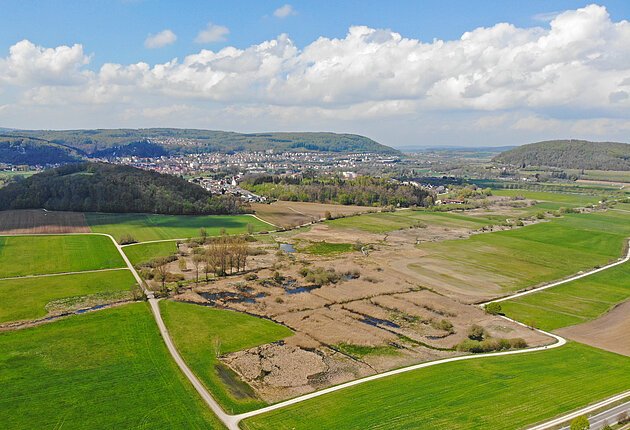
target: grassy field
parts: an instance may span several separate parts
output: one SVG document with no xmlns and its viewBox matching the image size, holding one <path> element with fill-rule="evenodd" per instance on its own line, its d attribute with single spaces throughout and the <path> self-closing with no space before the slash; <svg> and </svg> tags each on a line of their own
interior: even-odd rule
<svg viewBox="0 0 630 430">
<path fill-rule="evenodd" d="M 423 275 L 438 277 L 443 281 L 449 282 L 446 269 L 466 274 L 477 279 L 495 279 L 500 275 L 499 286 L 506 292 L 565 277 L 571 274 L 613 261 L 621 256 L 627 237 L 630 236 L 630 214 L 610 211 L 603 213 L 581 214 L 571 214 L 545 222 L 517 229 L 485 234 L 474 235 L 465 240 L 452 240 L 436 243 L 421 244 L 420 249 L 427 251 L 428 255 L 409 266 Z"/>
<path fill-rule="evenodd" d="M 169 242 L 158 242 L 126 246 L 122 248 L 125 253 L 133 265 L 136 265 L 148 262 L 156 258 L 169 256 L 177 252 L 177 247 L 175 242 L 171 241 Z"/>
<path fill-rule="evenodd" d="M 592 320 L 604 314 L 617 304 L 630 298 L 630 262 L 593 275 L 568 283 L 516 299 L 501 303 L 502 311 L 509 317 L 546 330 L 551 330 Z"/>
<path fill-rule="evenodd" d="M 137 283 L 129 270 L 123 270 L 33 278 L 12 279 L 0 281 L 0 322 L 14 321 L 40 318 L 47 314 L 46 306 L 50 301 L 69 298 L 77 298 L 89 295 L 130 291 L 131 287 Z"/>
<path fill-rule="evenodd" d="M 158 429 L 218 429 L 223 428 L 182 375 L 167 351 L 146 303 L 137 303 L 65 319 L 54 323 L 17 331 L 0 333 L 0 421 L 3 429 Z"/>
<path fill-rule="evenodd" d="M 108 237 L 95 235 L 69 235 L 65 236 L 8 236 L 0 237 L 0 278 L 40 274 L 47 274 L 121 267 L 125 267 L 124 261 L 112 242 Z"/>
<path fill-rule="evenodd" d="M 316 255 L 332 255 L 342 253 L 349 252 L 353 250 L 353 244 L 345 243 L 335 243 L 319 242 L 315 242 L 305 247 L 303 250 L 305 252 Z"/>
<path fill-rule="evenodd" d="M 556 210 L 562 207 L 582 207 L 593 204 L 597 204 L 601 200 L 602 196 L 598 194 L 594 195 L 577 193 L 567 193 L 540 191 L 534 191 L 514 189 L 493 189 L 492 194 L 498 196 L 506 196 L 510 197 L 517 196 L 521 196 L 531 200 L 535 200 L 540 203 L 534 207 L 539 209 L 552 210 Z"/>
<path fill-rule="evenodd" d="M 209 236 L 219 235 L 223 228 L 229 234 L 247 233 L 249 223 L 255 231 L 276 230 L 273 226 L 248 215 L 229 215 L 191 216 L 141 214 L 124 214 L 86 213 L 86 219 L 93 232 L 106 233 L 110 234 L 118 240 L 124 235 L 130 235 L 139 242 L 168 239 L 181 239 L 200 236 L 200 228 L 205 228 Z"/>
<path fill-rule="evenodd" d="M 266 404 L 256 397 L 250 387 L 244 383 L 228 368 L 220 364 L 216 356 L 216 338 L 220 341 L 220 354 L 229 353 L 280 340 L 293 334 L 288 328 L 267 320 L 235 312 L 210 308 L 197 305 L 161 300 L 160 305 L 165 322 L 179 351 L 190 367 L 212 393 L 215 398 L 229 413 L 238 413 L 262 407 Z"/>
<path fill-rule="evenodd" d="M 452 228 L 480 228 L 487 225 L 498 224 L 505 221 L 506 217 L 494 215 L 481 216 L 472 216 L 454 212 L 439 212 L 406 210 L 404 211 L 375 213 L 337 219 L 325 222 L 330 226 L 334 228 L 343 228 L 356 229 L 374 233 L 384 233 L 396 230 L 429 224 Z"/>
<path fill-rule="evenodd" d="M 562 348 L 527 354 L 451 363 L 394 376 L 352 387 L 246 420 L 243 427 L 247 429 L 321 429 L 325 428 L 344 429 L 516 429 L 569 411 L 625 390 L 630 386 L 630 358 L 571 342 Z"/>
</svg>

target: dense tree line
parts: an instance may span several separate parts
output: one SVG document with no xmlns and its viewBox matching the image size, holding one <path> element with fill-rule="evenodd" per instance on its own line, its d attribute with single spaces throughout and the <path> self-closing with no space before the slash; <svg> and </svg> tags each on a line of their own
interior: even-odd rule
<svg viewBox="0 0 630 430">
<path fill-rule="evenodd" d="M 565 168 L 597 170 L 616 170 L 625 171 L 630 170 L 630 144 L 609 142 L 594 142 L 575 140 L 559 140 L 557 141 L 548 141 L 525 145 L 497 155 L 493 160 L 497 162 L 510 164 L 522 168 L 530 166 L 547 166 Z"/>
<path fill-rule="evenodd" d="M 254 192 L 275 199 L 291 201 L 334 203 L 346 205 L 373 206 L 398 206 L 402 207 L 417 206 L 425 206 L 432 203 L 432 197 L 429 192 L 421 188 L 382 178 L 364 176 L 349 180 L 338 177 L 286 177 L 266 175 L 246 179 L 241 186 Z"/>
<path fill-rule="evenodd" d="M 16 165 L 45 165 L 67 163 L 79 160 L 80 156 L 76 151 L 44 140 L 25 137 L 0 135 L 0 162 Z"/>
<path fill-rule="evenodd" d="M 17 209 L 44 208 L 50 210 L 76 211 L 160 213 L 165 214 L 230 214 L 247 212 L 249 208 L 238 199 L 231 196 L 214 196 L 204 189 L 181 178 L 126 166 L 97 163 L 81 163 L 67 165 L 40 173 L 25 179 L 11 183 L 0 190 L 0 210 Z"/>
</svg>

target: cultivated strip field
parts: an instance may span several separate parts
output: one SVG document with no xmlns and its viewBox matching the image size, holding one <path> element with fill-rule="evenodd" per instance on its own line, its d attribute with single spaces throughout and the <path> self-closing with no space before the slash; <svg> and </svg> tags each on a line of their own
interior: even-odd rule
<svg viewBox="0 0 630 430">
<path fill-rule="evenodd" d="M 466 295 L 482 299 L 492 295 L 496 296 L 557 279 L 610 262 L 620 257 L 627 238 L 630 234 L 630 218 L 620 213 L 610 211 L 605 213 L 579 214 L 568 214 L 561 218 L 513 230 L 474 235 L 465 240 L 452 240 L 436 243 L 423 244 L 418 247 L 426 255 L 409 263 L 409 268 L 427 285 L 451 295 Z"/>
<path fill-rule="evenodd" d="M 136 283 L 129 270 L 125 269 L 120 270 L 33 278 L 20 278 L 9 280 L 0 280 L 0 323 L 12 321 L 41 318 L 58 310 L 63 311 L 79 307 L 86 307 L 93 301 L 99 301 L 110 298 L 129 299 L 131 289 Z"/>
<path fill-rule="evenodd" d="M 129 214 L 87 213 L 86 216 L 88 224 L 93 232 L 110 234 L 117 240 L 126 235 L 131 235 L 137 242 L 171 239 L 181 239 L 199 236 L 201 227 L 206 229 L 207 233 L 212 236 L 219 235 L 222 230 L 229 234 L 247 233 L 249 224 L 254 232 L 272 230 L 276 228 L 250 215 L 219 215 L 197 216 L 173 215 Z"/>
<path fill-rule="evenodd" d="M 154 259 L 171 255 L 177 252 L 177 246 L 175 242 L 171 241 L 165 242 L 158 242 L 139 244 L 134 244 L 129 246 L 125 246 L 123 249 L 125 253 L 133 265 L 137 265 L 148 262 Z"/>
<path fill-rule="evenodd" d="M 88 233 L 91 231 L 87 224 L 83 213 L 71 212 L 56 212 L 41 210 L 14 210 L 10 211 L 0 211 L 0 234 L 4 235 L 15 234 L 37 234 L 68 233 Z"/>
<path fill-rule="evenodd" d="M 259 408 L 265 405 L 248 385 L 241 381 L 235 373 L 217 359 L 217 355 L 227 354 L 280 340 L 293 335 L 290 329 L 267 320 L 232 311 L 216 309 L 197 305 L 167 301 L 161 301 L 160 306 L 164 320 L 177 347 L 189 366 L 213 394 L 215 398 L 228 413 L 237 413 Z"/>
<path fill-rule="evenodd" d="M 560 348 L 527 354 L 450 363 L 369 382 L 245 420 L 241 426 L 246 429 L 314 429 L 318 428 L 353 429 L 479 429 L 520 428 L 625 390 L 630 386 L 630 358 L 574 343 Z"/>
<path fill-rule="evenodd" d="M 324 219 L 327 212 L 336 217 L 343 215 L 352 215 L 380 209 L 360 206 L 300 202 L 276 201 L 270 204 L 251 204 L 257 216 L 275 225 L 287 228 L 293 227 Z"/>
<path fill-rule="evenodd" d="M 126 266 L 114 245 L 108 237 L 97 235 L 53 235 L 51 236 L 6 236 L 0 237 L 0 278 L 30 275 L 60 273 L 111 268 L 121 268 Z"/>
<path fill-rule="evenodd" d="M 138 303 L 67 318 L 54 323 L 16 331 L 0 333 L 0 421 L 5 429 L 36 429 L 59 428 L 86 429 L 106 428 L 117 429 L 219 429 L 224 428 L 202 402 L 171 359 L 146 304 Z"/>
<path fill-rule="evenodd" d="M 511 300 L 501 302 L 503 312 L 509 317 L 543 329 L 547 331 L 585 322 L 596 318 L 607 312 L 616 305 L 630 298 L 630 263 L 626 263 L 601 272 L 558 286 Z"/>
</svg>

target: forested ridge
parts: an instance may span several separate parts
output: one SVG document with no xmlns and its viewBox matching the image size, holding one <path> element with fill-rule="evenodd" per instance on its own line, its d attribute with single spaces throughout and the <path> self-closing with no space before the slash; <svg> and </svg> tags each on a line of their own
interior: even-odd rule
<svg viewBox="0 0 630 430">
<path fill-rule="evenodd" d="M 513 165 L 518 167 L 539 166 L 594 170 L 630 170 L 630 144 L 613 142 L 593 142 L 581 140 L 553 140 L 524 145 L 498 155 L 492 161 Z"/>
<path fill-rule="evenodd" d="M 432 203 L 430 193 L 426 190 L 387 179 L 364 176 L 353 179 L 346 179 L 339 177 L 286 177 L 266 175 L 246 178 L 240 185 L 244 188 L 264 196 L 280 200 L 309 202 L 334 203 L 345 205 L 374 206 L 398 206 L 402 207 L 417 206 L 423 206 Z"/>
<path fill-rule="evenodd" d="M 304 151 L 327 152 L 345 152 L 399 154 L 397 150 L 360 135 L 323 132 L 295 132 L 243 133 L 209 130 L 160 128 L 148 129 L 104 129 L 82 130 L 3 130 L 0 136 L 0 162 L 16 164 L 15 159 L 24 164 L 61 164 L 81 158 L 110 158 L 120 156 L 154 157 L 165 155 L 178 155 L 192 153 L 262 151 L 271 150 L 300 152 Z M 17 147 L 16 142 L 22 142 L 21 147 Z"/>
<path fill-rule="evenodd" d="M 206 190 L 179 177 L 139 169 L 127 166 L 88 162 L 67 165 L 40 173 L 25 179 L 17 180 L 0 189 L 0 210 L 42 208 L 50 210 L 96 212 L 182 214 L 230 214 L 248 212 L 250 208 L 238 199 L 231 196 L 214 196 Z"/>
</svg>

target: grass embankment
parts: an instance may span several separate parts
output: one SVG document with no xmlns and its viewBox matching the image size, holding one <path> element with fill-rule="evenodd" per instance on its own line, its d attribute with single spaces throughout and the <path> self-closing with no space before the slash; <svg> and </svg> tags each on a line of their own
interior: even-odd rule
<svg viewBox="0 0 630 430">
<path fill-rule="evenodd" d="M 23 330 L 0 333 L 0 420 L 3 429 L 50 429 L 54 428 L 91 429 L 101 428 L 118 429 L 162 428 L 177 429 L 218 429 L 223 428 L 173 362 L 160 336 L 147 304 L 137 303 L 65 319 L 54 323 Z"/>
<path fill-rule="evenodd" d="M 14 321 L 40 318 L 48 314 L 46 305 L 53 301 L 57 301 L 61 299 L 74 299 L 78 301 L 87 296 L 91 296 L 98 300 L 98 296 L 105 300 L 109 296 L 117 295 L 123 298 L 121 293 L 130 291 L 136 282 L 129 270 L 123 269 L 122 270 L 35 278 L 25 278 L 0 281 L 0 322 Z"/>
<path fill-rule="evenodd" d="M 456 268 L 459 273 L 466 273 L 479 279 L 495 279 L 498 273 L 501 277 L 499 283 L 504 292 L 508 292 L 554 280 L 613 261 L 621 256 L 627 238 L 630 234 L 630 226 L 629 217 L 620 212 L 610 212 L 603 213 L 579 214 L 568 214 L 561 218 L 555 218 L 547 222 L 528 226 L 523 228 L 492 233 L 475 235 L 465 240 L 452 240 L 421 245 L 421 249 L 427 251 L 430 261 L 438 261 L 448 268 Z M 447 280 L 448 276 L 435 268 L 427 267 L 421 259 L 409 267 L 423 274 Z"/>
<path fill-rule="evenodd" d="M 509 317 L 548 331 L 592 320 L 606 313 L 616 305 L 630 298 L 630 263 L 624 264 L 584 278 L 519 298 L 501 303 L 503 313 Z"/>
<path fill-rule="evenodd" d="M 266 403 L 257 398 L 253 390 L 228 368 L 220 363 L 217 357 L 217 346 L 221 355 L 250 348 L 282 339 L 292 335 L 292 330 L 267 320 L 236 312 L 171 301 L 161 301 L 160 306 L 164 320 L 177 347 L 186 362 L 228 413 L 239 413 L 263 407 Z"/>
<path fill-rule="evenodd" d="M 205 228 L 209 236 L 218 236 L 223 229 L 229 234 L 237 234 L 246 233 L 250 224 L 255 231 L 275 230 L 276 228 L 250 215 L 220 215 L 198 216 L 172 215 L 87 213 L 86 217 L 88 224 L 93 232 L 108 233 L 118 240 L 125 235 L 131 235 L 135 240 L 140 242 L 156 240 L 199 237 L 201 228 Z"/>
<path fill-rule="evenodd" d="M 125 267 L 125 263 L 109 237 L 94 235 L 61 235 L 59 236 L 10 236 L 0 237 L 0 278 L 41 274 L 46 274 Z"/>
<path fill-rule="evenodd" d="M 148 262 L 159 257 L 166 257 L 171 255 L 177 253 L 177 247 L 176 242 L 170 241 L 172 242 L 158 242 L 126 246 L 122 248 L 125 253 L 133 265 L 137 265 Z"/>
<path fill-rule="evenodd" d="M 571 343 L 558 349 L 525 354 L 450 363 L 393 376 L 352 387 L 246 420 L 242 426 L 247 429 L 319 429 L 323 428 L 348 429 L 493 429 L 522 428 L 530 424 L 553 417 L 625 390 L 630 384 L 630 358 L 575 343 Z"/>
</svg>

